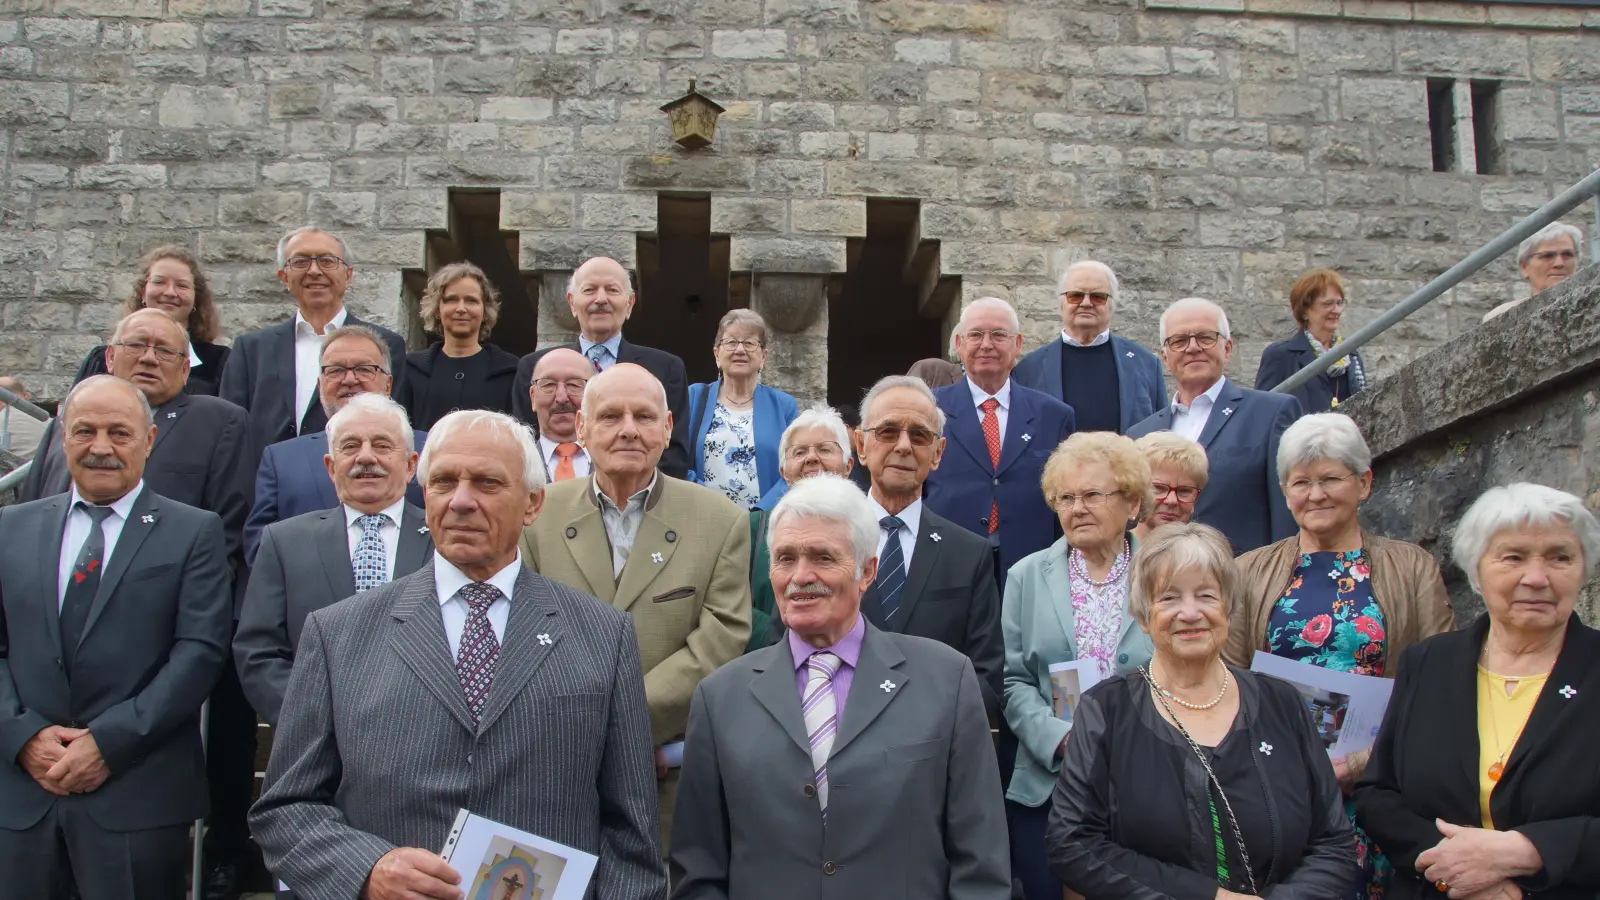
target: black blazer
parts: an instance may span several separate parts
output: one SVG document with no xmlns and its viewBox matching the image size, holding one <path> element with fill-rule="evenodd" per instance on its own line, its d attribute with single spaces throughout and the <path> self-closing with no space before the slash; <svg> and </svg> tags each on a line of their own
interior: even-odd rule
<svg viewBox="0 0 1600 900">
<path fill-rule="evenodd" d="M 199 365 L 193 365 L 183 390 L 185 394 L 217 396 L 221 374 L 231 349 L 227 346 L 196 340 L 191 343 L 195 354 L 200 360 Z M 100 345 L 90 351 L 83 361 L 74 378 L 74 385 L 93 375 L 109 374 L 105 357 L 107 345 Z"/>
<path fill-rule="evenodd" d="M 1289 377 L 1315 360 L 1318 355 L 1311 346 L 1306 334 L 1302 331 L 1285 340 L 1270 344 L 1262 353 L 1254 386 L 1256 390 L 1270 391 Z M 1335 396 L 1342 404 L 1353 394 L 1349 386 L 1350 378 L 1348 372 L 1344 375 L 1334 377 L 1325 372 L 1315 377 L 1290 394 L 1299 400 L 1306 414 L 1330 411 Z M 1360 360 L 1359 351 L 1349 355 Z"/>
<path fill-rule="evenodd" d="M 427 349 L 408 354 L 404 361 L 405 379 L 397 382 L 394 398 L 406 409 L 413 429 L 427 431 L 449 411 L 430 401 L 430 388 L 434 366 L 443 353 L 443 342 L 436 342 Z M 511 413 L 514 377 L 519 365 L 518 357 L 491 344 L 483 344 L 483 351 L 488 354 L 488 376 L 484 382 L 464 386 L 455 409 L 482 409 Z"/>
<path fill-rule="evenodd" d="M 1477 665 L 1490 620 L 1483 614 L 1470 629 L 1436 635 L 1403 651 L 1393 694 L 1365 772 L 1354 793 L 1358 821 L 1392 862 L 1394 873 L 1390 896 L 1401 899 L 1438 896 L 1414 868 L 1416 857 L 1442 840 L 1433 820 L 1481 828 L 1478 767 L 1480 747 L 1477 718 Z M 1492 793 L 1489 806 L 1496 829 L 1522 832 L 1536 846 L 1546 867 L 1534 876 L 1517 880 L 1524 891 L 1549 900 L 1592 900 L 1600 886 L 1600 768 L 1594 757 L 1600 742 L 1600 634 L 1571 616 L 1563 648 Z"/>
<path fill-rule="evenodd" d="M 631 343 L 624 338 L 619 345 L 617 362 L 638 364 L 648 370 L 663 384 L 674 423 L 671 441 L 663 454 L 658 467 L 663 473 L 679 479 L 687 478 L 691 456 L 688 450 L 688 401 L 686 372 L 682 359 L 668 352 Z M 522 357 L 516 371 L 512 399 L 514 415 L 537 431 L 538 426 L 529 394 L 532 373 L 538 361 L 552 347 L 539 350 Z M 577 351 L 580 345 L 574 343 L 560 346 Z"/>
</svg>

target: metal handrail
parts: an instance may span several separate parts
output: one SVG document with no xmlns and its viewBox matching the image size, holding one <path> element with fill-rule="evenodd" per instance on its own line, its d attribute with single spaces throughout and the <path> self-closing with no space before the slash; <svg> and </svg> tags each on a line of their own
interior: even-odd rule
<svg viewBox="0 0 1600 900">
<path fill-rule="evenodd" d="M 1422 287 L 1273 388 L 1274 392 L 1289 393 L 1305 384 L 1342 358 L 1353 352 L 1481 269 L 1506 252 L 1515 248 L 1524 240 L 1577 207 L 1590 197 L 1600 196 L 1600 168 L 1593 172 Z"/>
<path fill-rule="evenodd" d="M 0 401 L 17 410 L 41 421 L 49 422 L 52 417 L 47 411 L 0 385 Z M 20 485 L 26 477 L 33 463 L 29 460 L 19 467 L 0 477 L 0 493 L 10 490 Z"/>
</svg>

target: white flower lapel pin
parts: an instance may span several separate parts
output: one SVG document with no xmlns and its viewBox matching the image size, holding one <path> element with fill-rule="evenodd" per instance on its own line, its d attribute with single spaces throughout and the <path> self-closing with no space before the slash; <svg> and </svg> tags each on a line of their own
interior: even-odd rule
<svg viewBox="0 0 1600 900">
<path fill-rule="evenodd" d="M 423 526 L 418 529 L 418 533 L 425 535 L 429 533 L 429 529 L 427 526 Z"/>
<path fill-rule="evenodd" d="M 1269 756 L 1272 754 L 1273 749 L 1272 745 L 1264 741 L 1259 746 L 1258 750 L 1263 754 Z"/>
<path fill-rule="evenodd" d="M 940 534 L 936 532 L 930 532 L 929 538 L 934 542 L 938 542 L 942 540 L 942 538 Z"/>
<path fill-rule="evenodd" d="M 141 522 L 145 524 L 153 524 L 155 521 L 155 516 L 147 514 L 142 516 L 141 517 Z"/>
<path fill-rule="evenodd" d="M 1231 407 L 1229 408 L 1223 408 L 1222 412 L 1224 416 L 1231 416 L 1233 411 Z"/>
<path fill-rule="evenodd" d="M 878 687 L 886 693 L 891 693 L 897 686 L 893 682 L 886 679 Z"/>
<path fill-rule="evenodd" d="M 1026 443 L 1031 441 L 1031 435 L 1026 433 L 1020 435 L 1021 440 Z"/>
<path fill-rule="evenodd" d="M 1134 358 L 1136 354 L 1132 351 L 1127 351 L 1125 355 L 1129 358 Z"/>
<path fill-rule="evenodd" d="M 178 412 L 168 412 L 166 416 L 169 419 L 174 419 L 178 417 Z"/>
<path fill-rule="evenodd" d="M 664 559 L 663 554 L 659 552 L 653 552 L 651 555 L 652 562 L 659 564 L 663 563 Z"/>
<path fill-rule="evenodd" d="M 536 636 L 540 645 L 545 646 L 550 646 L 553 642 L 551 636 L 547 633 L 540 633 Z"/>
<path fill-rule="evenodd" d="M 1569 684 L 1563 686 L 1559 692 L 1564 698 L 1570 700 L 1579 692 Z"/>
</svg>

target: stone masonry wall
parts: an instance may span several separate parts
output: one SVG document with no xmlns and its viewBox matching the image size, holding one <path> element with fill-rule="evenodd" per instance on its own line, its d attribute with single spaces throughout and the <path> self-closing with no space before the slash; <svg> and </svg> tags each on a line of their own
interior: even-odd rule
<svg viewBox="0 0 1600 900">
<path fill-rule="evenodd" d="M 1127 286 L 1117 328 L 1153 345 L 1159 307 L 1192 292 L 1223 300 L 1234 313 L 1237 376 L 1251 379 L 1261 346 L 1288 334 L 1287 286 L 1304 267 L 1330 264 L 1349 276 L 1354 326 L 1386 307 L 1600 163 L 1600 12 L 1402 0 L 1051 0 L 964 3 L 935 0 L 0 0 L 0 371 L 21 373 L 43 398 L 58 398 L 83 354 L 108 331 L 139 252 L 168 239 L 199 247 L 233 333 L 285 317 L 290 307 L 272 272 L 274 242 L 286 229 L 311 221 L 347 237 L 358 265 L 351 306 L 388 324 L 403 325 L 401 268 L 424 266 L 424 230 L 447 228 L 447 189 L 458 185 L 502 188 L 502 228 L 519 230 L 524 270 L 558 272 L 600 251 L 633 263 L 635 234 L 654 230 L 658 190 L 710 191 L 715 232 L 732 234 L 732 268 L 759 274 L 843 271 L 846 241 L 865 232 L 864 196 L 920 198 L 922 237 L 941 241 L 941 272 L 960 276 L 965 300 L 990 292 L 1014 300 L 1025 316 L 1030 347 L 1055 331 L 1054 272 L 1086 254 L 1115 264 Z M 1498 80 L 1505 175 L 1432 173 L 1424 78 Z M 1484 310 L 1519 291 L 1514 264 L 1505 260 L 1382 339 L 1368 354 L 1380 373 L 1473 325 Z M 690 78 L 728 108 L 713 148 L 689 153 L 671 145 L 659 104 L 683 93 Z M 803 364 L 827 323 L 811 319 L 777 382 L 816 397 L 826 360 Z M 545 291 L 540 320 L 555 327 L 560 300 Z"/>
</svg>

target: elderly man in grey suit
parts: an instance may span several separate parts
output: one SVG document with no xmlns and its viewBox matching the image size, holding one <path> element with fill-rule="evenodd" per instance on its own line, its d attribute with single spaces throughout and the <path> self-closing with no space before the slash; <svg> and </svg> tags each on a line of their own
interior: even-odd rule
<svg viewBox="0 0 1600 900">
<path fill-rule="evenodd" d="M 170 900 L 184 895 L 188 826 L 208 811 L 207 782 L 199 725 L 200 709 L 223 664 L 231 622 L 230 570 L 220 517 L 159 496 L 142 480 L 144 466 L 157 431 L 146 397 L 126 381 L 104 374 L 84 380 L 69 393 L 61 409 L 72 485 L 69 492 L 0 510 L 0 857 L 0 898 L 22 900 L 52 897 L 69 873 L 83 900 Z"/>
<path fill-rule="evenodd" d="M 276 726 L 305 619 L 311 612 L 415 571 L 432 557 L 433 547 L 422 509 L 405 501 L 407 485 L 414 476 L 418 455 L 413 448 L 413 432 L 403 406 L 386 396 L 369 392 L 354 397 L 327 422 L 325 465 L 341 504 L 333 509 L 307 513 L 267 526 L 250 580 L 232 648 L 245 694 L 263 718 Z"/>
<path fill-rule="evenodd" d="M 518 550 L 520 531 L 538 516 L 543 501 L 544 473 L 531 430 L 503 413 L 459 410 L 436 422 L 419 462 L 435 556 L 417 572 L 312 613 L 306 621 L 284 701 L 264 789 L 250 819 L 269 866 L 301 899 L 314 900 L 415 897 L 458 898 L 462 875 L 436 855 L 461 808 L 599 856 L 590 896 L 612 900 L 662 900 L 667 895 L 657 830 L 655 772 L 642 672 L 632 624 L 627 614 L 525 569 Z"/>
<path fill-rule="evenodd" d="M 701 682 L 693 696 L 670 860 L 676 900 L 877 900 L 884 897 L 961 900 L 1009 900 L 1011 889 L 1005 824 L 997 766 L 977 677 L 967 657 L 935 641 L 878 630 L 860 614 L 860 597 L 874 579 L 879 526 L 866 498 L 849 481 L 825 473 L 797 483 L 772 512 L 770 523 L 771 578 L 787 639 L 729 663 Z"/>
</svg>

